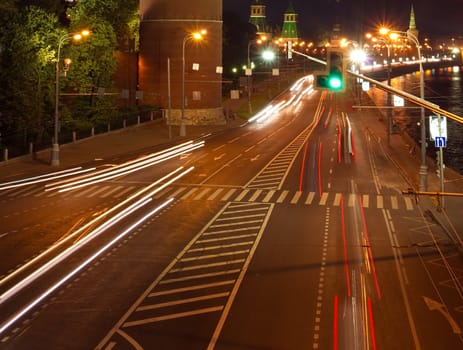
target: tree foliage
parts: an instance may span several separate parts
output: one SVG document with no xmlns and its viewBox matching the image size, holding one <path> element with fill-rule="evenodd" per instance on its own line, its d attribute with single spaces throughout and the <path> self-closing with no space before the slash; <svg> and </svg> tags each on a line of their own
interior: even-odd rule
<svg viewBox="0 0 463 350">
<path fill-rule="evenodd" d="M 109 120 L 111 111 L 115 107 L 114 100 L 101 92 L 114 93 L 113 76 L 116 68 L 115 51 L 137 48 L 139 22 L 138 17 L 138 0 L 93 0 L 79 1 L 65 11 L 64 2 L 60 0 L 1 0 L 0 5 L 0 103 L 0 148 L 2 143 L 20 143 L 26 146 L 28 142 L 40 142 L 42 138 L 50 141 L 53 129 L 55 84 L 55 67 L 59 40 L 65 35 L 87 28 L 91 30 L 91 35 L 80 42 L 65 41 L 61 47 L 59 67 L 61 72 L 64 58 L 68 57 L 73 61 L 65 77 L 60 76 L 60 111 L 61 131 L 84 124 L 93 124 Z M 69 94 L 77 95 L 69 98 Z"/>
<path fill-rule="evenodd" d="M 13 133 L 18 137 L 18 132 L 22 133 L 24 141 L 28 141 L 28 133 L 40 138 L 46 123 L 44 118 L 52 103 L 53 81 L 53 61 L 55 54 L 53 49 L 57 34 L 56 30 L 58 22 L 57 17 L 37 7 L 31 6 L 21 11 L 15 12 L 10 15 L 7 22 L 3 22 L 3 29 L 1 38 L 2 50 L 1 54 L 0 87 L 0 99 L 2 106 L 0 124 L 4 132 Z"/>
</svg>

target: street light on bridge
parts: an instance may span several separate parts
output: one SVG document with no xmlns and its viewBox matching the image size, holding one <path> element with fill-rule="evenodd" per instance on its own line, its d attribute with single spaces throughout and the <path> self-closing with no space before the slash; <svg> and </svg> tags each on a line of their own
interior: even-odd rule
<svg viewBox="0 0 463 350">
<path fill-rule="evenodd" d="M 424 72 L 422 62 L 422 57 L 420 48 L 421 46 L 417 37 L 412 32 L 408 31 L 407 32 L 401 31 L 391 30 L 384 27 L 380 29 L 380 34 L 384 35 L 388 35 L 392 40 L 398 39 L 400 37 L 405 38 L 413 42 L 417 49 L 418 54 L 420 77 L 420 98 L 424 101 Z M 426 191 L 427 187 L 427 177 L 428 169 L 426 161 L 426 135 L 425 116 L 424 107 L 420 107 L 421 109 L 420 127 L 421 135 L 421 163 L 419 173 L 420 177 L 420 181 L 419 186 L 420 191 Z"/>
<path fill-rule="evenodd" d="M 202 40 L 207 33 L 207 30 L 203 29 L 202 30 L 187 34 L 183 39 L 182 46 L 182 79 L 181 83 L 182 87 L 181 118 L 180 125 L 180 136 L 186 136 L 185 115 L 185 48 L 187 41 L 192 40 L 198 41 Z"/>
<path fill-rule="evenodd" d="M 90 34 L 89 30 L 84 30 L 74 33 L 67 33 L 63 35 L 59 38 L 58 43 L 57 54 L 55 64 L 55 103 L 54 126 L 54 135 L 52 147 L 51 158 L 51 165 L 56 166 L 60 165 L 59 152 L 59 142 L 58 138 L 59 122 L 59 88 L 60 66 L 60 60 L 61 48 L 67 41 L 71 40 L 79 41 Z M 70 59 L 65 59 L 64 63 L 66 70 L 69 68 L 69 64 L 71 63 Z"/>
</svg>

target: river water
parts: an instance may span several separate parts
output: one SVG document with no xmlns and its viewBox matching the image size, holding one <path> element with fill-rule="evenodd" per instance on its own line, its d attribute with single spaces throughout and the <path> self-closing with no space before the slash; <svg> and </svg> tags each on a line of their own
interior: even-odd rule
<svg viewBox="0 0 463 350">
<path fill-rule="evenodd" d="M 441 108 L 457 115 L 463 117 L 463 67 L 450 67 L 425 71 L 424 83 L 425 87 L 425 99 L 440 106 Z M 463 174 L 463 157 L 461 156 L 463 151 L 463 125 L 447 118 L 447 146 L 443 150 L 445 165 Z M 420 108 L 397 108 L 393 110 L 393 120 L 404 130 L 418 142 L 420 139 Z M 392 79 L 390 84 L 395 88 L 420 96 L 419 73 L 412 73 Z M 387 105 L 387 96 L 385 92 L 378 89 L 371 89 L 368 93 L 377 106 L 383 106 Z M 427 138 L 428 142 L 427 151 L 428 156 L 436 158 L 436 152 L 438 149 L 434 147 L 434 141 L 429 141 L 429 121 L 428 116 L 436 114 L 428 110 L 425 110 L 427 134 Z M 414 107 L 414 105 L 405 101 L 405 107 Z M 381 109 L 383 114 L 387 113 L 385 109 Z"/>
</svg>

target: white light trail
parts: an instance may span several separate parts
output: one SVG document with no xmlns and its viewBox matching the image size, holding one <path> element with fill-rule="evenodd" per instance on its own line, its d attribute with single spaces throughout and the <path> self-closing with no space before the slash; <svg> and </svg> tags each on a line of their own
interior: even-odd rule
<svg viewBox="0 0 463 350">
<path fill-rule="evenodd" d="M 168 179 L 183 169 L 183 167 L 180 167 L 134 194 L 109 210 L 101 214 L 62 240 L 58 242 L 13 272 L 0 280 L 0 286 L 17 275 L 50 253 L 86 230 L 94 224 L 134 199 L 166 180 L 168 181 L 143 197 L 146 198 L 155 194 L 162 190 L 188 173 L 195 168 L 191 167 L 177 175 L 169 180 Z"/>
<path fill-rule="evenodd" d="M 66 184 L 58 185 L 60 184 L 50 184 L 46 191 L 57 190 L 60 192 L 68 191 L 98 183 L 129 174 L 154 165 L 188 152 L 195 150 L 204 146 L 204 141 L 194 144 L 189 142 L 181 147 L 177 146 L 167 150 L 157 153 L 132 161 L 122 164 L 116 168 L 106 169 L 100 172 L 96 175 L 87 176 L 79 180 L 71 181 L 73 182 L 66 181 Z"/>
<path fill-rule="evenodd" d="M 59 254 L 50 260 L 19 282 L 0 295 L 0 304 L 2 304 L 14 295 L 29 285 L 79 249 L 92 240 L 97 237 L 108 228 L 112 226 L 151 201 L 151 198 L 146 199 L 142 198 L 125 209 L 112 218 L 105 222 L 80 241 L 79 241 L 74 245 L 69 247 Z"/>
<path fill-rule="evenodd" d="M 12 316 L 0 326 L 0 334 L 4 333 L 7 329 L 43 300 L 54 292 L 102 254 L 123 238 L 135 228 L 150 217 L 165 207 L 173 201 L 173 198 L 171 198 L 147 214 L 137 221 L 91 256 L 81 264 L 64 277 L 49 288 L 38 297 L 27 305 L 21 310 Z"/>
<path fill-rule="evenodd" d="M 4 190 L 18 187 L 25 186 L 37 183 L 44 182 L 61 178 L 79 174 L 95 170 L 95 168 L 82 169 L 82 167 L 73 168 L 51 173 L 49 173 L 37 176 L 21 179 L 4 183 L 0 183 L 0 190 Z"/>
</svg>

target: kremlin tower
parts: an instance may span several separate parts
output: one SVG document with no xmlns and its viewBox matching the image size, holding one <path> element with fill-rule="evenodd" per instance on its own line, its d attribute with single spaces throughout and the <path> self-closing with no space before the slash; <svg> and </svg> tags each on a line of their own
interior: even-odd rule
<svg viewBox="0 0 463 350">
<path fill-rule="evenodd" d="M 193 1 L 173 0 L 140 0 L 140 41 L 139 64 L 139 90 L 143 91 L 143 98 L 141 102 L 148 105 L 159 105 L 166 110 L 171 100 L 172 124 L 200 125 L 225 123 L 222 110 L 221 76 L 222 70 L 222 0 L 197 0 Z M 192 33 L 204 29 L 208 32 L 201 41 L 193 40 Z M 182 107 L 182 88 L 184 88 L 184 109 Z M 171 87 L 170 100 L 167 86 Z M 183 58 L 185 62 L 185 70 L 183 71 Z M 167 68 L 170 61 L 170 69 Z M 181 117 L 184 110 L 184 118 Z"/>
</svg>

